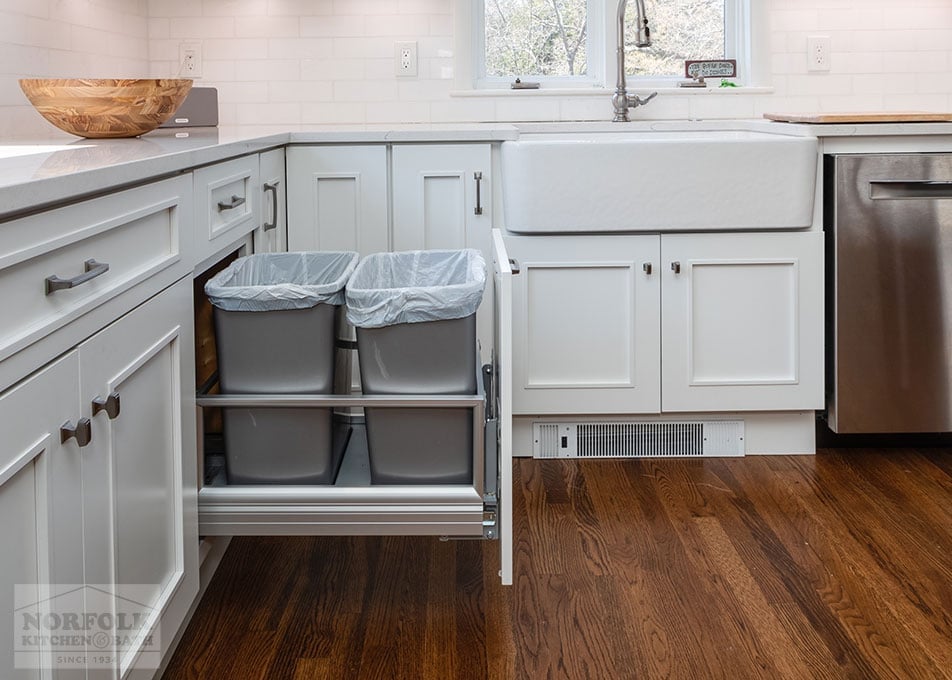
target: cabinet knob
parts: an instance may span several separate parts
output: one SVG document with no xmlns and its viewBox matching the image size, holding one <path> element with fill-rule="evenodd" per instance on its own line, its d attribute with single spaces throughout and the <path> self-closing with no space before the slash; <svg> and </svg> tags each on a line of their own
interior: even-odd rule
<svg viewBox="0 0 952 680">
<path fill-rule="evenodd" d="M 92 400 L 92 415 L 94 416 L 103 411 L 107 414 L 108 418 L 112 420 L 119 416 L 121 409 L 121 404 L 119 392 L 113 392 L 105 399 L 98 396 Z"/>
<path fill-rule="evenodd" d="M 92 440 L 91 420 L 85 417 L 78 419 L 76 426 L 69 420 L 60 427 L 61 443 L 66 443 L 70 438 L 75 438 L 78 446 L 83 447 L 87 446 Z"/>
<path fill-rule="evenodd" d="M 679 261 L 675 261 L 671 263 L 671 267 L 672 271 L 676 274 L 680 274 L 681 272 L 681 265 Z"/>
<path fill-rule="evenodd" d="M 646 275 L 650 276 L 652 274 L 653 268 L 652 263 L 646 261 L 643 265 L 643 271 L 644 271 Z"/>
</svg>

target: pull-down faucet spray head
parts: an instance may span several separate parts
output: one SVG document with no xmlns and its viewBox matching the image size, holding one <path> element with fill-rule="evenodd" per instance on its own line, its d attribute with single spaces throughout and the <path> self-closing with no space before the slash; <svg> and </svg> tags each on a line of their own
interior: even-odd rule
<svg viewBox="0 0 952 680">
<path fill-rule="evenodd" d="M 615 94 L 612 99 L 614 110 L 613 122 L 625 122 L 629 121 L 628 109 L 643 105 L 658 94 L 654 93 L 643 99 L 627 93 L 625 70 L 625 12 L 628 0 L 619 0 L 617 12 L 617 82 Z M 650 30 L 645 8 L 644 0 L 635 0 L 637 26 L 635 44 L 639 48 L 651 47 Z"/>
<path fill-rule="evenodd" d="M 651 47 L 650 29 L 644 3 L 644 0 L 635 0 L 637 19 L 635 46 L 639 48 Z M 623 1 L 620 6 L 621 15 L 623 18 L 625 1 Z M 622 28 L 625 22 L 622 17 Z"/>
</svg>

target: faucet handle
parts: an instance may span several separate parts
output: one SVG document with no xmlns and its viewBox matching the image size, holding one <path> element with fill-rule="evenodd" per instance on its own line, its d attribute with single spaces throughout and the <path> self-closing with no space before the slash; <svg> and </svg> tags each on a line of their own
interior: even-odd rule
<svg viewBox="0 0 952 680">
<path fill-rule="evenodd" d="M 636 95 L 628 95 L 628 104 L 629 108 L 635 108 L 639 106 L 643 106 L 658 95 L 658 92 L 654 92 L 643 98 Z"/>
</svg>

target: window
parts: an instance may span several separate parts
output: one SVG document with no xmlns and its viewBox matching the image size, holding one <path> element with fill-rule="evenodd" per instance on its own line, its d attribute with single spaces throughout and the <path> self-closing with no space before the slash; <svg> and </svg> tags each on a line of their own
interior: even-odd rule
<svg viewBox="0 0 952 680">
<path fill-rule="evenodd" d="M 611 86 L 614 80 L 617 0 L 475 0 L 475 64 L 477 85 L 484 87 L 504 87 L 516 77 L 541 81 L 548 86 Z M 644 0 L 653 43 L 651 48 L 639 49 L 633 46 L 636 11 L 634 0 L 630 0 L 626 9 L 626 71 L 629 78 L 642 78 L 653 81 L 683 79 L 685 59 L 737 58 L 741 79 L 745 80 L 743 57 L 746 37 L 744 11 L 749 0 Z"/>
</svg>

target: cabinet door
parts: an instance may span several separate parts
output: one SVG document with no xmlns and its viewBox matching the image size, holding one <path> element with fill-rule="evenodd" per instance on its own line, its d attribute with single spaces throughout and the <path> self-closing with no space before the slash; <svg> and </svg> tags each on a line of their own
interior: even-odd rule
<svg viewBox="0 0 952 680">
<path fill-rule="evenodd" d="M 382 145 L 364 146 L 291 146 L 287 150 L 288 186 L 288 246 L 290 250 L 357 251 L 361 256 L 389 250 L 388 227 L 386 146 Z"/>
<path fill-rule="evenodd" d="M 83 527 L 81 471 L 83 450 L 74 438 L 61 443 L 60 427 L 69 420 L 76 425 L 80 409 L 77 391 L 79 364 L 77 352 L 71 352 L 0 397 L 0 432 L 4 433 L 0 460 L 0 542 L 5 548 L 0 553 L 0 678 L 40 678 L 40 669 L 50 669 L 57 680 L 85 678 L 83 646 L 59 646 L 55 649 L 37 645 L 38 637 L 61 634 L 56 628 L 46 627 L 30 614 L 75 613 L 77 606 L 82 607 L 83 561 Z"/>
<path fill-rule="evenodd" d="M 153 647 L 133 644 L 117 649 L 123 676 L 134 660 L 145 668 L 156 668 L 159 656 L 182 622 L 197 593 L 197 556 L 196 461 L 191 281 L 182 280 L 81 345 L 81 394 L 88 408 L 94 398 L 114 400 L 112 408 L 93 414 L 93 442 L 84 460 L 86 583 L 114 586 L 116 608 L 122 610 L 129 599 L 141 605 L 151 624 L 162 622 Z"/>
<path fill-rule="evenodd" d="M 261 184 L 261 209 L 260 224 L 254 233 L 254 252 L 267 252 L 271 253 L 287 251 L 287 227 L 285 153 L 283 148 L 272 150 L 259 155 L 259 176 Z"/>
<path fill-rule="evenodd" d="M 509 254 L 519 262 L 521 273 L 513 279 L 513 409 L 515 414 L 634 413 L 657 413 L 660 408 L 659 390 L 660 370 L 659 324 L 660 278 L 658 273 L 659 243 L 658 235 L 583 237 L 579 236 L 513 237 L 505 239 Z"/>
<path fill-rule="evenodd" d="M 442 249 L 474 248 L 482 253 L 488 268 L 492 260 L 491 146 L 487 144 L 457 144 L 405 145 L 393 146 L 392 169 L 393 250 Z M 492 347 L 492 305 L 483 303 L 476 312 L 480 346 L 485 349 Z M 492 297 L 492 281 L 489 277 L 483 300 Z M 489 360 L 484 352 L 483 360 Z"/>
<path fill-rule="evenodd" d="M 513 363 L 512 348 L 512 282 L 514 273 L 501 231 L 495 228 L 492 232 L 495 317 L 495 337 L 493 359 L 494 376 L 492 399 L 497 422 L 498 479 L 497 496 L 498 536 L 500 551 L 500 579 L 505 586 L 513 583 L 512 447 L 512 382 L 510 378 Z"/>
<path fill-rule="evenodd" d="M 394 145 L 393 151 L 393 250 L 476 248 L 482 252 L 487 262 L 491 262 L 491 247 L 490 232 L 492 220 L 491 197 L 491 148 L 489 144 Z M 475 179 L 478 172 L 482 179 Z"/>
<path fill-rule="evenodd" d="M 791 410 L 823 408 L 823 308 L 822 233 L 675 235 L 662 235 L 663 288 L 662 301 L 662 407 L 664 411 Z"/>
</svg>

